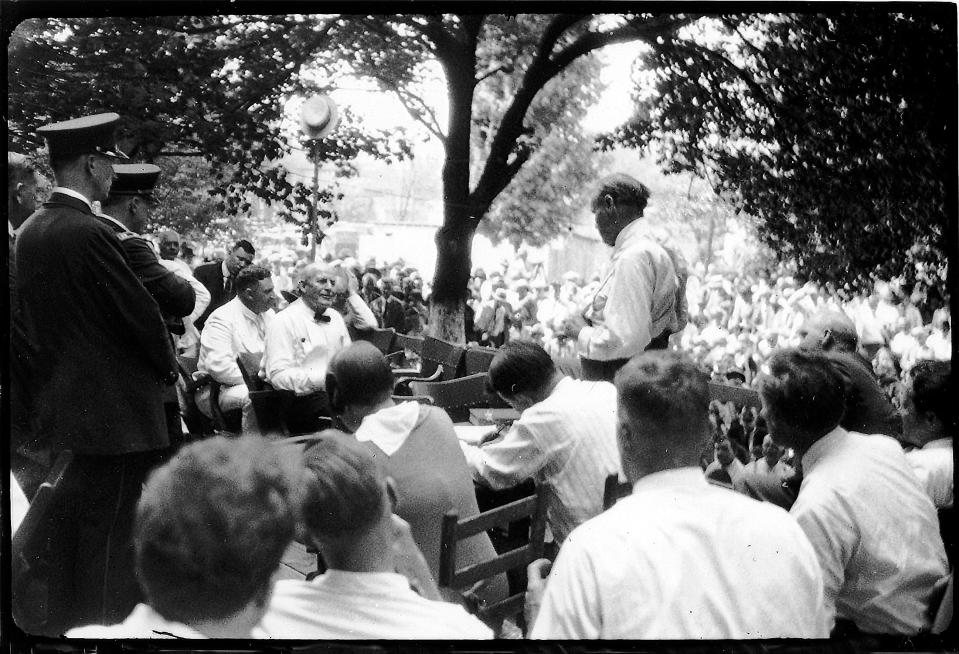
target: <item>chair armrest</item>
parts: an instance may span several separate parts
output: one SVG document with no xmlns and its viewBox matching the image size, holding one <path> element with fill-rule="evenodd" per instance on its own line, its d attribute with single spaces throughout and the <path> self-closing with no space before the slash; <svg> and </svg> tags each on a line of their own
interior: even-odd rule
<svg viewBox="0 0 959 654">
<path fill-rule="evenodd" d="M 426 382 L 437 381 L 442 378 L 443 370 L 443 366 L 439 365 L 432 375 L 426 376 L 408 376 L 397 379 L 394 385 L 393 395 L 409 395 L 413 394 L 409 390 L 409 384 L 413 381 Z"/>
</svg>

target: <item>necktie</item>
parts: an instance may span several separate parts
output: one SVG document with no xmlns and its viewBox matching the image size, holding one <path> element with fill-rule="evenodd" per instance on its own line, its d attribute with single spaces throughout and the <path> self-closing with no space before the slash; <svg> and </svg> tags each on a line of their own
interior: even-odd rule
<svg viewBox="0 0 959 654">
<path fill-rule="evenodd" d="M 224 291 L 228 299 L 232 299 L 235 295 L 234 284 L 234 279 L 232 276 L 227 278 L 224 284 Z"/>
<path fill-rule="evenodd" d="M 326 315 L 325 310 L 319 311 L 314 312 L 314 321 L 318 323 L 329 323 L 331 320 L 330 316 Z"/>
</svg>

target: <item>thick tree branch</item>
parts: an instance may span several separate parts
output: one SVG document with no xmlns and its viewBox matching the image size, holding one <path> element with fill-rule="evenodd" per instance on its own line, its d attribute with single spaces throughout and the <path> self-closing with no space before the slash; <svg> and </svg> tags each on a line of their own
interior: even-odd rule
<svg viewBox="0 0 959 654">
<path fill-rule="evenodd" d="M 568 29 L 578 23 L 588 18 L 589 14 L 559 14 L 547 25 L 539 42 L 536 55 L 537 59 L 547 60 L 551 57 L 555 45 L 561 35 Z"/>
</svg>

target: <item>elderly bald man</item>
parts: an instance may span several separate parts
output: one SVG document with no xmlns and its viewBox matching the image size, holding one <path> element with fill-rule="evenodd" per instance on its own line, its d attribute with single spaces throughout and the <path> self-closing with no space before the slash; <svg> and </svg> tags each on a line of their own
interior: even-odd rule
<svg viewBox="0 0 959 654">
<path fill-rule="evenodd" d="M 840 425 L 850 431 L 868 434 L 881 433 L 897 438 L 902 438 L 902 420 L 896 409 L 889 401 L 879 385 L 871 364 L 858 353 L 858 337 L 854 323 L 846 314 L 836 311 L 824 310 L 809 316 L 799 330 L 800 348 L 809 351 L 824 353 L 842 377 L 846 392 L 846 410 Z"/>
<path fill-rule="evenodd" d="M 316 417 L 329 413 L 324 391 L 328 365 L 333 356 L 351 343 L 344 318 L 332 307 L 337 274 L 333 267 L 324 263 L 311 263 L 301 270 L 298 281 L 299 297 L 273 319 L 266 332 L 263 363 L 266 378 L 274 388 L 292 391 L 298 396 L 287 416 L 289 429 L 295 432 L 312 431 L 319 427 Z"/>
</svg>

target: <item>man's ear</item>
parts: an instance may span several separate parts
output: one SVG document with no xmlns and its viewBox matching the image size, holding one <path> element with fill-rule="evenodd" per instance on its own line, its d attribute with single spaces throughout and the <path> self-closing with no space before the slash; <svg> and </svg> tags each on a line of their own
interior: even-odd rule
<svg viewBox="0 0 959 654">
<path fill-rule="evenodd" d="M 607 210 L 611 210 L 615 208 L 615 201 L 610 194 L 604 194 L 603 199 L 604 205 Z"/>
</svg>

